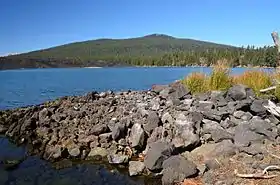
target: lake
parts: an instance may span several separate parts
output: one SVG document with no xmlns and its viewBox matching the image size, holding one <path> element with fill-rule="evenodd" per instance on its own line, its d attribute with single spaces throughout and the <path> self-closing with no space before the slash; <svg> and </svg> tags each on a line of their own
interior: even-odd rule
<svg viewBox="0 0 280 185">
<path fill-rule="evenodd" d="M 12 70 L 0 71 L 0 110 L 3 109 L 13 108 L 23 106 L 37 104 L 63 96 L 84 94 L 91 91 L 106 91 L 108 90 L 119 91 L 131 89 L 132 90 L 147 90 L 154 84 L 167 84 L 178 79 L 181 79 L 185 76 L 193 72 L 203 72 L 208 74 L 211 72 L 211 68 L 195 67 L 179 67 L 169 68 L 165 67 L 151 68 L 146 68 L 94 68 L 50 69 L 38 69 Z M 233 74 L 238 74 L 249 69 L 243 68 L 235 68 L 231 70 Z"/>
<path fill-rule="evenodd" d="M 176 80 L 181 79 L 185 76 L 193 72 L 203 72 L 208 74 L 211 72 L 211 68 L 195 67 L 179 67 L 169 68 L 165 67 L 151 68 L 132 68 L 83 68 L 61 69 L 42 69 L 12 70 L 0 71 L 0 110 L 43 103 L 44 101 L 51 100 L 62 96 L 75 95 L 81 95 L 91 91 L 104 91 L 111 90 L 115 91 L 132 90 L 147 90 L 154 84 L 167 84 Z M 156 181 L 148 180 L 144 178 L 130 178 L 122 169 L 105 166 L 98 164 L 77 164 L 71 167 L 60 169 L 53 165 L 41 160 L 35 156 L 31 156 L 21 163 L 18 168 L 8 171 L 4 170 L 0 163 L 0 184 L 26 184 L 41 185 L 76 184 L 74 185 L 83 184 L 87 185 L 94 184 L 131 184 L 156 184 Z M 0 137 L 0 160 L 20 158 L 25 155 L 25 149 L 22 147 L 18 147 L 8 141 L 5 137 Z M 231 74 L 239 74 L 249 69 L 243 68 L 233 68 Z"/>
</svg>

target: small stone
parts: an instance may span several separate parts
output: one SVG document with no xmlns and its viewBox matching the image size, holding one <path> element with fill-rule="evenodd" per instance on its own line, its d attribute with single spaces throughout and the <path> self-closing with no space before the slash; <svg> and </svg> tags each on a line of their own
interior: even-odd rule
<svg viewBox="0 0 280 185">
<path fill-rule="evenodd" d="M 96 157 L 94 156 L 101 156 L 102 158 L 106 157 L 108 153 L 106 149 L 105 148 L 97 147 L 96 148 L 92 148 L 89 153 L 87 157 L 87 159 L 91 159 Z"/>
<path fill-rule="evenodd" d="M 74 157 L 78 157 L 81 153 L 79 146 L 75 145 L 75 146 L 70 147 L 72 148 L 68 148 L 68 152 L 70 156 Z"/>
<path fill-rule="evenodd" d="M 123 164 L 128 163 L 129 159 L 130 158 L 126 155 L 114 154 L 111 154 L 107 155 L 107 158 L 110 164 Z"/>
<path fill-rule="evenodd" d="M 235 111 L 233 115 L 235 117 L 239 119 L 241 119 L 241 118 L 245 113 L 245 112 L 238 110 L 240 111 Z"/>
<path fill-rule="evenodd" d="M 90 134 L 99 135 L 107 132 L 108 130 L 108 129 L 107 125 L 103 124 L 97 124 L 99 125 L 94 125 L 93 128 L 90 129 Z"/>
<path fill-rule="evenodd" d="M 129 174 L 130 176 L 134 176 L 139 175 L 144 171 L 145 167 L 144 163 L 140 161 L 130 161 L 129 164 Z"/>
<path fill-rule="evenodd" d="M 249 121 L 253 116 L 250 112 L 246 112 L 242 117 L 241 115 L 241 119 L 245 121 Z"/>
</svg>

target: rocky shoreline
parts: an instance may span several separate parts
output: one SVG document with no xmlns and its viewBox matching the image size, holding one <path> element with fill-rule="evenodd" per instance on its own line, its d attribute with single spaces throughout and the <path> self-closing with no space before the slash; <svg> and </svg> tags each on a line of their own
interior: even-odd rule
<svg viewBox="0 0 280 185">
<path fill-rule="evenodd" d="M 235 169 L 248 173 L 254 173 L 271 164 L 275 165 L 280 164 L 280 160 L 271 154 L 277 154 L 280 141 L 280 109 L 271 101 L 257 98 L 252 90 L 242 85 L 233 86 L 226 92 L 215 91 L 203 94 L 193 95 L 179 82 L 175 82 L 169 85 L 155 85 L 149 91 L 105 92 L 100 93 L 92 92 L 82 96 L 65 97 L 40 105 L 3 111 L 0 112 L 0 133 L 10 138 L 18 144 L 26 144 L 30 155 L 38 155 L 44 159 L 53 162 L 67 158 L 71 159 L 92 160 L 104 160 L 116 165 L 120 164 L 128 166 L 130 176 L 143 175 L 156 175 L 161 176 L 163 185 L 190 181 L 205 184 L 241 184 L 247 182 L 247 179 L 239 178 L 234 173 Z M 269 184 L 267 180 L 264 184 Z"/>
</svg>

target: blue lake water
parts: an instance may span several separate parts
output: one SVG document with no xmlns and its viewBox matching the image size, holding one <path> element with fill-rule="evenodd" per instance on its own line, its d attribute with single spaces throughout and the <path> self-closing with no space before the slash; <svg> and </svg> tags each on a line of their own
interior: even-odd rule
<svg viewBox="0 0 280 185">
<path fill-rule="evenodd" d="M 203 72 L 209 74 L 212 70 L 209 68 L 196 67 L 182 68 L 165 68 L 83 68 L 61 69 L 37 69 L 0 71 L 0 110 L 43 103 L 45 101 L 54 99 L 62 96 L 75 95 L 81 95 L 91 91 L 104 91 L 111 90 L 116 91 L 129 90 L 147 90 L 154 84 L 167 84 L 176 80 L 180 79 L 193 72 Z M 39 185 L 78 184 L 84 185 L 97 184 L 131 184 L 153 184 L 152 181 L 145 182 L 145 179 L 135 179 L 129 178 L 127 174 L 113 173 L 106 168 L 100 165 L 80 164 L 67 168 L 58 170 L 54 168 L 50 164 L 35 157 L 28 157 L 17 169 L 10 171 L 6 171 L 0 163 L 0 184 L 8 185 L 29 184 Z M 2 137 L 0 140 L 0 161 L 9 158 L 13 159 L 25 155 L 25 150 L 21 147 L 17 147 L 9 142 L 7 139 Z M 231 74 L 239 74 L 249 69 L 241 68 L 233 68 Z"/>
<path fill-rule="evenodd" d="M 108 90 L 119 91 L 131 89 L 132 90 L 147 90 L 154 84 L 167 84 L 178 79 L 181 79 L 185 76 L 193 72 L 203 72 L 209 74 L 212 68 L 194 67 L 163 68 L 158 68 L 83 68 L 61 69 L 39 69 L 17 70 L 12 70 L 0 71 L 0 110 L 41 103 L 45 101 L 54 99 L 58 97 L 72 95 L 80 95 L 92 91 L 106 91 Z M 233 74 L 238 74 L 249 69 L 243 68 L 235 68 L 231 70 Z"/>
</svg>

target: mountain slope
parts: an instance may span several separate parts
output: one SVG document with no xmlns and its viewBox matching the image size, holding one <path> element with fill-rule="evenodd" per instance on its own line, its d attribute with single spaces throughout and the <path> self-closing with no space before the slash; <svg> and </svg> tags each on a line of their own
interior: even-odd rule
<svg viewBox="0 0 280 185">
<path fill-rule="evenodd" d="M 212 48 L 234 48 L 236 47 L 197 40 L 177 38 L 161 34 L 153 34 L 142 37 L 126 39 L 100 39 L 80 42 L 72 43 L 50 48 L 31 52 L 13 56 L 5 57 L 1 59 L 0 68 L 5 69 L 5 68 L 44 67 L 64 67 L 87 66 L 107 66 L 124 65 L 130 62 L 126 62 L 132 58 L 162 57 L 164 54 L 171 53 L 180 51 L 184 52 L 189 51 L 200 51 Z M 14 65 L 7 65 L 8 61 Z"/>
<path fill-rule="evenodd" d="M 182 51 L 199 50 L 207 48 L 229 48 L 233 46 L 222 45 L 214 43 L 195 40 L 189 39 L 183 39 L 175 38 L 170 36 L 158 34 L 154 34 L 146 36 L 137 38 L 125 39 L 101 39 L 81 42 L 73 43 L 68 44 L 43 50 L 32 52 L 22 55 L 23 56 L 37 57 L 70 58 L 74 58 L 79 57 L 86 60 L 89 59 L 95 59 L 99 56 L 113 56 L 118 55 L 139 56 L 143 55 L 148 56 L 153 56 L 176 51 Z"/>
</svg>

